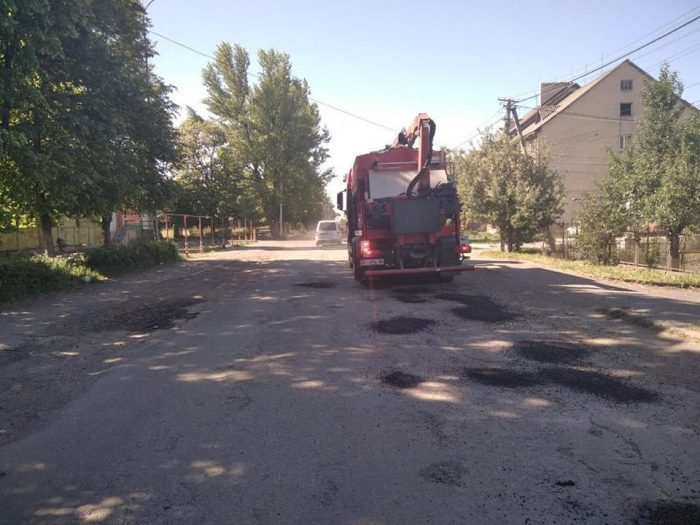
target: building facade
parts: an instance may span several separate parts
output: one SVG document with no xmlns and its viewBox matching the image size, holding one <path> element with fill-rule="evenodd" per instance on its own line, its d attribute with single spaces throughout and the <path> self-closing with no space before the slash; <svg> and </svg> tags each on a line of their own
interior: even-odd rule
<svg viewBox="0 0 700 525">
<path fill-rule="evenodd" d="M 521 131 L 528 147 L 535 153 L 546 152 L 550 155 L 552 166 L 562 174 L 566 191 L 566 201 L 563 214 L 557 221 L 568 224 L 576 220 L 584 193 L 596 192 L 599 184 L 607 175 L 610 152 L 618 154 L 633 141 L 638 134 L 643 110 L 641 92 L 645 82 L 655 80 L 631 61 L 627 60 L 584 86 L 574 83 L 542 83 L 540 87 L 540 105 L 520 118 Z M 692 106 L 681 99 L 681 104 L 686 108 Z M 515 136 L 517 132 L 514 126 L 509 132 Z"/>
</svg>

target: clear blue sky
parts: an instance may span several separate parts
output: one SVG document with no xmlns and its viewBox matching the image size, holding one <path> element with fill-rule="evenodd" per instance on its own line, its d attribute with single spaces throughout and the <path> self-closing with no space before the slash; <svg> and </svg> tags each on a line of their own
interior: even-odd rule
<svg viewBox="0 0 700 525">
<path fill-rule="evenodd" d="M 537 89 L 541 81 L 564 80 L 588 65 L 590 69 L 641 44 L 700 13 L 700 0 L 578 1 L 421 1 L 355 0 L 348 2 L 298 0 L 294 1 L 154 0 L 148 11 L 155 31 L 211 55 L 220 41 L 243 45 L 251 54 L 253 72 L 257 66 L 254 55 L 259 48 L 273 48 L 291 55 L 294 75 L 308 79 L 313 97 L 396 129 L 406 126 L 418 112 L 428 112 L 437 123 L 436 143 L 452 148 L 474 134 L 476 126 L 497 120 L 498 96 L 517 96 Z M 684 98 L 692 102 L 700 99 L 700 21 L 629 57 L 654 76 L 661 61 L 668 58 L 687 86 L 698 82 L 687 90 Z M 322 106 L 321 114 L 332 135 L 330 164 L 338 177 L 328 192 L 332 194 L 340 188 L 340 177 L 351 167 L 355 155 L 379 148 L 393 139 L 393 134 Z M 204 112 L 201 70 L 209 60 L 152 35 L 160 55 L 154 60 L 157 73 L 179 90 L 172 96 L 177 103 Z M 687 13 L 683 18 L 664 28 L 660 27 Z M 638 44 L 614 52 L 640 38 Z"/>
</svg>

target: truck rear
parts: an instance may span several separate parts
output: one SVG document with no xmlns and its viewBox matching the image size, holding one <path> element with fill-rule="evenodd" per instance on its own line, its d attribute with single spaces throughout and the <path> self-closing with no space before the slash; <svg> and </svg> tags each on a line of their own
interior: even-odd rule
<svg viewBox="0 0 700 525">
<path fill-rule="evenodd" d="M 391 275 L 432 274 L 449 280 L 458 272 L 473 270 L 473 266 L 462 264 L 461 250 L 467 249 L 460 244 L 460 205 L 452 170 L 444 151 L 433 151 L 432 145 L 436 124 L 425 114 L 419 114 L 409 128 L 401 132 L 391 145 L 382 150 L 356 157 L 352 170 L 345 176 L 346 189 L 338 194 L 337 208 L 346 211 L 348 223 L 348 250 L 349 262 L 358 281 L 365 281 Z"/>
</svg>

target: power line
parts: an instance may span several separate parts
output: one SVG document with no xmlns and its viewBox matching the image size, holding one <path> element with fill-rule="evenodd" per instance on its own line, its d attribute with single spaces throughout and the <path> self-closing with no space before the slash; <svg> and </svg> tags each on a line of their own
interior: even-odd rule
<svg viewBox="0 0 700 525">
<path fill-rule="evenodd" d="M 308 97 L 310 101 L 324 106 L 352 117 L 370 124 L 393 132 L 397 133 L 400 131 L 395 129 L 373 121 L 361 116 L 337 107 L 317 99 L 310 97 Z M 214 56 L 203 52 L 182 43 L 166 36 L 151 30 L 149 30 L 150 33 L 192 52 L 212 60 L 217 60 Z M 260 79 L 261 75 L 247 71 L 248 76 Z"/>
<path fill-rule="evenodd" d="M 451 148 L 455 150 L 477 137 L 481 134 L 481 129 L 485 127 L 490 127 L 498 122 L 500 118 L 496 121 L 490 124 L 485 124 L 492 120 L 495 116 L 500 114 L 501 110 L 499 109 L 493 114 L 491 116 L 484 120 L 484 122 L 475 128 L 473 129 L 477 130 L 477 133 L 470 137 L 465 140 L 453 148 Z"/>
<path fill-rule="evenodd" d="M 573 83 L 578 80 L 603 69 L 608 66 L 637 52 L 667 37 L 685 27 L 699 20 L 700 20 L 700 14 L 669 31 L 628 52 L 621 55 L 581 75 L 576 76 L 568 81 L 569 84 Z M 522 102 L 536 97 L 538 95 L 534 95 L 520 100 L 517 102 Z"/>
<path fill-rule="evenodd" d="M 700 9 L 700 6 L 697 6 L 682 14 L 670 21 L 658 27 L 652 31 L 621 47 L 604 55 L 601 60 L 610 56 L 646 38 L 671 25 L 677 21 Z M 521 96 L 528 95 L 531 93 L 538 93 L 537 89 L 524 92 L 512 97 L 516 99 Z M 588 63 L 582 68 L 577 69 L 576 72 L 572 72 L 572 76 L 583 70 L 586 75 L 591 73 L 587 71 Z M 568 78 L 566 75 L 564 79 Z M 562 80 L 563 83 L 566 80 Z"/>
</svg>

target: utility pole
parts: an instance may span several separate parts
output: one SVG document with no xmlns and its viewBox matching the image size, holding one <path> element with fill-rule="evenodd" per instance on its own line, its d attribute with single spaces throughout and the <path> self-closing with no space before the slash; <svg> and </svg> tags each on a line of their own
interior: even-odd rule
<svg viewBox="0 0 700 525">
<path fill-rule="evenodd" d="M 504 127 L 504 132 L 510 137 L 511 121 L 511 115 L 512 115 L 519 140 L 522 152 L 526 154 L 526 150 L 524 141 L 517 112 L 516 102 L 509 98 L 499 98 L 498 100 L 504 104 L 506 111 L 506 115 L 504 119 L 505 124 Z"/>
<path fill-rule="evenodd" d="M 506 113 L 504 119 L 504 133 L 509 135 L 511 127 L 511 109 L 513 104 L 513 100 L 509 98 L 498 98 L 499 102 L 503 103 L 505 108 Z"/>
<path fill-rule="evenodd" d="M 279 215 L 279 226 L 280 238 L 283 238 L 284 234 L 283 233 L 283 186 L 281 182 L 280 183 L 280 194 Z"/>
</svg>

